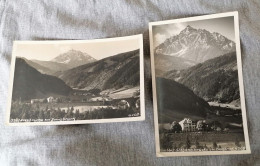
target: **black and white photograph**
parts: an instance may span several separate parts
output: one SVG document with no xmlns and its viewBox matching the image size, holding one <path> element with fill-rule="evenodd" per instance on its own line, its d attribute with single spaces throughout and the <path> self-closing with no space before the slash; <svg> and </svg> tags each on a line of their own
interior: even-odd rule
<svg viewBox="0 0 260 166">
<path fill-rule="evenodd" d="M 139 121 L 145 119 L 144 106 L 144 89 L 143 56 L 143 41 L 142 35 L 131 36 L 105 39 L 85 40 L 41 41 L 15 41 L 13 48 L 8 104 L 7 125 L 48 125 L 94 123 Z"/>
<path fill-rule="evenodd" d="M 231 12 L 194 17 L 156 22 L 149 23 L 151 58 L 153 90 L 154 118 L 156 143 L 156 154 L 158 157 L 179 156 L 210 155 L 239 154 L 245 154 L 250 152 L 246 115 L 246 110 L 244 92 L 240 46 L 238 16 L 238 12 Z"/>
</svg>

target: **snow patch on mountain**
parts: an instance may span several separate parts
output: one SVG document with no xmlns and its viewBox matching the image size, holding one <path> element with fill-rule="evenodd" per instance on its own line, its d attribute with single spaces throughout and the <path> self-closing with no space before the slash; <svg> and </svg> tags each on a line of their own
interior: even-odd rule
<svg viewBox="0 0 260 166">
<path fill-rule="evenodd" d="M 188 25 L 185 29 L 184 29 L 177 35 L 171 37 L 165 40 L 165 41 L 155 48 L 155 53 L 158 54 L 170 55 L 171 56 L 179 57 L 199 63 L 206 61 L 206 60 L 214 58 L 235 51 L 235 43 L 219 33 L 215 32 L 212 33 L 204 29 L 196 29 Z"/>
<path fill-rule="evenodd" d="M 51 61 L 68 65 L 71 69 L 72 68 L 89 63 L 96 61 L 96 59 L 95 59 L 88 54 L 77 50 L 73 50 L 73 49 L 65 53 L 61 54 L 53 59 Z"/>
</svg>

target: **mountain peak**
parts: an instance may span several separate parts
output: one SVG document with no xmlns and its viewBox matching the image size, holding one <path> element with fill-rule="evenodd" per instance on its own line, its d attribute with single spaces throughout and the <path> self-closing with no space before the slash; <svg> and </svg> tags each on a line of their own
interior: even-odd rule
<svg viewBox="0 0 260 166">
<path fill-rule="evenodd" d="M 196 62 L 196 63 L 200 63 L 213 58 L 235 51 L 235 43 L 224 36 L 222 34 L 215 32 L 212 33 L 205 29 L 198 29 L 194 28 L 189 25 L 183 29 L 179 34 L 171 37 L 165 40 L 165 41 L 155 48 L 155 53 L 184 58 L 184 59 Z"/>
<path fill-rule="evenodd" d="M 70 50 L 66 52 L 68 53 L 83 53 L 83 52 L 78 50 L 70 49 Z"/>
<path fill-rule="evenodd" d="M 192 27 L 193 26 L 187 25 L 188 26 L 184 29 L 196 29 Z"/>
<path fill-rule="evenodd" d="M 72 68 L 85 64 L 96 61 L 93 57 L 88 54 L 78 50 L 76 50 L 72 49 L 64 53 L 59 55 L 50 61 L 61 63 L 68 65 L 71 69 Z"/>
<path fill-rule="evenodd" d="M 186 27 L 186 28 L 181 31 L 181 33 L 185 33 L 185 34 L 189 33 L 193 31 L 197 31 L 198 30 L 194 28 L 189 25 L 187 26 Z"/>
</svg>

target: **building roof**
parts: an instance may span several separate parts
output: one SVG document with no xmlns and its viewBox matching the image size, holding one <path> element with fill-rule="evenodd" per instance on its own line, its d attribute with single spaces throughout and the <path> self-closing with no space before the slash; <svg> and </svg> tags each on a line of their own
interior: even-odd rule
<svg viewBox="0 0 260 166">
<path fill-rule="evenodd" d="M 178 123 L 192 123 L 192 120 L 189 118 L 184 118 L 183 120 Z"/>
</svg>

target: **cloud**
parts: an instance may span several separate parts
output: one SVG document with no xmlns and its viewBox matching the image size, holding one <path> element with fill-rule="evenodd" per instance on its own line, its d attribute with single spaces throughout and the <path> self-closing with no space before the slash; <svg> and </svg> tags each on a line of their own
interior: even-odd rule
<svg viewBox="0 0 260 166">
<path fill-rule="evenodd" d="M 167 36 L 163 34 L 157 33 L 154 37 L 154 45 L 155 47 L 164 42 L 167 38 Z"/>
<path fill-rule="evenodd" d="M 186 23 L 175 23 L 173 24 L 169 24 L 167 28 L 167 32 L 170 36 L 177 35 L 184 29 L 185 29 L 186 25 L 187 27 Z"/>
<path fill-rule="evenodd" d="M 69 45 L 59 45 L 57 44 L 56 46 L 58 49 L 60 53 L 64 53 L 72 49 L 73 48 Z"/>
<path fill-rule="evenodd" d="M 155 47 L 164 42 L 166 39 L 179 34 L 187 25 L 186 23 L 174 23 L 170 24 L 158 25 L 153 27 L 154 39 L 154 45 Z"/>
</svg>

